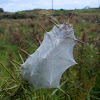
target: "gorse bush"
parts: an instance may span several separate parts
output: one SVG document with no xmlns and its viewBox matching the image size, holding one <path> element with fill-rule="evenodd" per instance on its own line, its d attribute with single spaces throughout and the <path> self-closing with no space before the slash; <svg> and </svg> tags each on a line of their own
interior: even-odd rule
<svg viewBox="0 0 100 100">
<path fill-rule="evenodd" d="M 10 19 L 7 16 L 6 19 L 0 20 L 0 73 L 0 100 L 100 100 L 100 60 L 99 62 L 100 56 L 100 37 L 99 39 L 100 28 L 99 24 L 95 22 L 96 20 L 96 16 L 97 16 L 95 12 L 98 12 L 99 9 L 92 10 L 87 9 L 87 11 L 85 14 L 84 10 L 76 10 L 76 12 L 73 17 L 72 22 L 75 30 L 75 34 L 78 39 L 86 43 L 84 44 L 79 43 L 75 46 L 74 51 L 74 57 L 76 61 L 78 64 L 69 68 L 63 75 L 61 79 L 61 83 L 60 87 L 69 95 L 66 95 L 61 91 L 57 89 L 42 89 L 34 90 L 34 87 L 29 84 L 25 81 L 22 78 L 20 74 L 20 70 L 19 66 L 25 61 L 28 56 L 28 54 L 32 54 L 39 46 L 43 39 L 44 33 L 42 29 L 35 23 L 39 22 L 45 29 L 45 30 L 50 31 L 54 25 L 47 21 L 51 19 L 57 21 L 60 23 L 66 22 L 68 18 L 71 15 L 67 15 L 67 12 L 71 14 L 71 11 L 62 10 L 58 11 L 54 11 L 54 14 L 59 14 L 59 16 L 55 15 L 53 18 L 51 15 L 51 11 L 49 12 L 48 10 L 48 14 L 49 15 L 45 14 L 45 10 L 25 11 L 25 12 L 15 13 L 12 15 L 16 16 Z M 37 16 L 33 18 L 25 17 L 28 15 L 33 16 L 33 13 L 38 15 Z M 22 14 L 25 13 L 24 18 L 26 19 L 22 19 L 23 15 L 20 16 L 20 13 Z M 98 14 L 98 21 L 100 17 L 100 14 Z M 43 12 L 43 15 L 39 14 Z"/>
</svg>

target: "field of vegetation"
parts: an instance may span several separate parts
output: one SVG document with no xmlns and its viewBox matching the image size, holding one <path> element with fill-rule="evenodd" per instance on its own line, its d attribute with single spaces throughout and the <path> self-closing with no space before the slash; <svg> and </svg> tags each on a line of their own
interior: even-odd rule
<svg viewBox="0 0 100 100">
<path fill-rule="evenodd" d="M 82 41 L 86 43 L 85 44 L 79 43 L 78 42 L 74 48 L 74 57 L 76 61 L 79 64 L 70 67 L 68 70 L 66 70 L 61 79 L 60 88 L 64 91 L 67 93 L 65 94 L 61 90 L 57 89 L 42 89 L 34 90 L 34 87 L 32 86 L 22 79 L 20 72 L 19 64 L 21 64 L 27 59 L 28 55 L 28 54 L 32 54 L 40 45 L 43 39 L 44 33 L 44 31 L 38 26 L 37 22 L 39 22 L 42 27 L 44 27 L 45 30 L 49 31 L 53 28 L 53 24 L 48 21 L 52 20 L 56 22 L 56 23 L 60 23 L 67 22 L 72 12 L 71 10 L 54 10 L 52 15 L 52 10 L 46 10 L 34 9 L 36 10 L 29 11 L 25 11 L 14 13 L 1 12 L 0 15 L 0 100 L 100 100 L 100 9 L 90 9 L 78 10 L 74 13 L 73 18 L 71 22 L 72 23 L 75 30 L 75 37 Z"/>
</svg>

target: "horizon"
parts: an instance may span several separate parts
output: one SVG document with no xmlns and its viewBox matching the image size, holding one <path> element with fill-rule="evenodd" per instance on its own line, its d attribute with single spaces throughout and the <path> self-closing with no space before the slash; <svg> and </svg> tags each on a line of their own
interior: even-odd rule
<svg viewBox="0 0 100 100">
<path fill-rule="evenodd" d="M 27 11 L 40 10 L 53 10 L 51 9 L 44 9 L 37 8 L 28 10 L 26 9 L 27 10 L 22 10 L 14 12 L 4 11 L 5 12 L 10 13 L 14 13 Z M 76 9 L 77 10 L 81 10 L 92 9 L 99 9 L 99 7 L 87 8 L 85 9 L 85 7 L 81 9 Z M 62 9 L 52 9 L 55 10 L 75 10 L 75 9 L 64 9 L 60 8 Z M 86 7 L 88 7 L 87 5 Z"/>
<path fill-rule="evenodd" d="M 86 0 L 88 1 L 80 0 L 82 1 L 78 0 L 73 0 L 75 1 L 71 0 L 69 2 L 69 0 L 40 0 L 36 1 L 30 0 L 31 1 L 23 0 L 19 1 L 21 0 L 0 0 L 0 9 L 1 7 L 4 11 L 5 12 L 17 12 L 29 10 L 39 9 L 43 9 L 48 10 L 52 9 L 52 1 L 53 1 L 53 8 L 54 10 L 58 10 L 62 9 L 67 10 L 82 9 L 83 9 L 88 6 L 91 8 L 99 8 L 100 6 L 100 0 Z"/>
</svg>

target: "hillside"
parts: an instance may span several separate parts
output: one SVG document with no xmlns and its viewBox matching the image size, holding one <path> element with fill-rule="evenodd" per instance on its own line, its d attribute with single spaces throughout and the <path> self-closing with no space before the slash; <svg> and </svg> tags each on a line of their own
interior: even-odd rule
<svg viewBox="0 0 100 100">
<path fill-rule="evenodd" d="M 59 24 L 68 21 L 68 19 L 71 15 L 72 14 L 72 10 L 54 10 L 52 15 L 52 10 L 48 10 L 34 9 L 36 10 L 28 11 L 23 11 L 15 13 L 10 13 L 4 12 L 0 13 L 0 63 L 7 67 L 6 68 L 1 65 L 0 66 L 1 70 L 0 71 L 0 100 L 53 100 L 69 100 L 69 98 L 73 100 L 99 100 L 100 98 L 100 60 L 100 13 L 100 9 L 92 9 L 76 10 L 76 11 L 73 15 L 73 17 L 71 23 L 72 23 L 75 30 L 75 37 L 86 43 L 84 44 L 79 43 L 75 46 L 74 51 L 74 55 L 75 59 L 78 64 L 69 68 L 63 75 L 61 81 L 62 86 L 60 87 L 67 93 L 68 93 L 69 97 L 64 94 L 60 90 L 56 89 L 40 89 L 36 91 L 35 91 L 33 86 L 30 85 L 21 78 L 19 70 L 19 66 L 7 58 L 9 58 L 14 60 L 21 64 L 25 61 L 28 56 L 26 52 L 30 54 L 32 54 L 40 45 L 43 39 L 44 34 L 45 34 L 43 30 L 38 26 L 37 21 L 45 30 L 49 31 L 53 28 L 53 24 L 48 21 L 51 20 Z M 7 73 L 7 69 L 9 70 Z"/>
</svg>

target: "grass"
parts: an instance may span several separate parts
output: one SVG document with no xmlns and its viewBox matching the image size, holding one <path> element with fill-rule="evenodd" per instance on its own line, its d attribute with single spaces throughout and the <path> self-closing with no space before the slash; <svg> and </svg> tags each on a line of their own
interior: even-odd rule
<svg viewBox="0 0 100 100">
<path fill-rule="evenodd" d="M 100 60 L 99 62 L 100 56 L 100 39 L 99 35 L 100 31 L 99 27 L 100 27 L 95 21 L 99 20 L 100 16 L 98 12 L 99 12 L 100 9 L 89 9 L 87 10 L 76 10 L 76 13 L 74 14 L 72 22 L 75 30 L 75 36 L 82 41 L 83 41 L 87 44 L 83 44 L 79 43 L 74 47 L 74 57 L 76 61 L 78 64 L 69 68 L 70 69 L 66 70 L 61 79 L 60 88 L 63 90 L 55 89 L 42 89 L 34 90 L 34 87 L 29 84 L 25 81 L 23 79 L 20 74 L 20 69 L 18 64 L 14 63 L 12 60 L 16 61 L 17 62 L 21 64 L 26 60 L 28 56 L 26 52 L 30 54 L 32 54 L 39 47 L 40 43 L 39 41 L 43 41 L 44 31 L 35 23 L 38 22 L 42 25 L 42 27 L 48 31 L 52 30 L 53 24 L 48 21 L 49 20 L 55 20 L 61 23 L 65 22 L 68 18 L 72 11 L 60 10 L 54 10 L 53 15 L 51 15 L 51 11 L 40 10 L 28 11 L 19 12 L 19 13 L 28 15 L 32 16 L 36 13 L 36 17 L 32 18 L 27 17 L 23 19 L 18 18 L 16 19 L 10 18 L 5 18 L 1 20 L 0 21 L 0 74 L 0 100 L 100 100 L 100 84 L 99 86 L 100 80 Z M 7 59 L 7 57 L 11 59 L 13 59 L 11 60 Z M 22 51 L 24 50 L 25 52 Z M 66 94 L 63 93 L 65 92 Z"/>
</svg>

